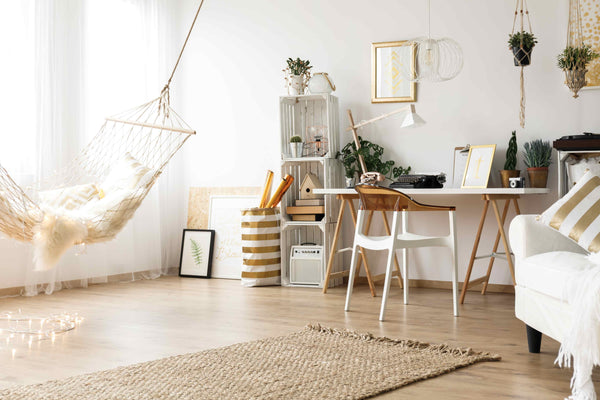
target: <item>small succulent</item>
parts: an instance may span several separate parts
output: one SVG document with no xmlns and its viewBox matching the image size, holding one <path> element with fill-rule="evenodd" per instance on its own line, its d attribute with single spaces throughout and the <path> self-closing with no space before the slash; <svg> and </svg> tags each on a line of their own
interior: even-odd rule
<svg viewBox="0 0 600 400">
<path fill-rule="evenodd" d="M 531 141 L 524 144 L 524 153 L 523 151 L 525 165 L 529 168 L 543 167 L 547 167 L 551 164 L 552 148 L 549 141 L 544 141 L 540 139 L 536 139 Z"/>
<path fill-rule="evenodd" d="M 292 136 L 290 139 L 290 143 L 302 143 L 302 138 L 299 136 Z"/>
<path fill-rule="evenodd" d="M 531 33 L 523 31 L 512 34 L 509 34 L 509 38 L 508 42 L 509 48 L 517 48 L 522 46 L 525 51 L 530 51 L 534 47 L 537 42 L 537 38 Z"/>
<path fill-rule="evenodd" d="M 567 46 L 557 57 L 557 64 L 560 69 L 567 70 L 585 69 L 588 63 L 599 57 L 600 55 L 589 46 L 585 44 L 579 47 Z"/>
<path fill-rule="evenodd" d="M 309 71 L 312 67 L 309 60 L 302 60 L 298 58 L 294 61 L 291 57 L 286 60 L 289 71 L 293 75 L 302 75 Z"/>
</svg>

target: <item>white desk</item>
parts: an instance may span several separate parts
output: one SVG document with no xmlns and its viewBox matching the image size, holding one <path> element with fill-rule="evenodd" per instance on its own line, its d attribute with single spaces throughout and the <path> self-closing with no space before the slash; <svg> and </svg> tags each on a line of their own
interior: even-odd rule
<svg viewBox="0 0 600 400">
<path fill-rule="evenodd" d="M 479 195 L 484 202 L 484 205 L 474 243 L 467 271 L 462 288 L 460 303 L 464 303 L 464 299 L 468 288 L 479 284 L 483 284 L 482 294 L 485 294 L 495 258 L 503 255 L 506 257 L 514 284 L 515 280 L 514 269 L 509 245 L 505 234 L 504 225 L 510 204 L 513 203 L 517 216 L 520 212 L 517 199 L 524 195 L 540 195 L 550 193 L 548 188 L 517 188 L 513 189 L 495 188 L 473 189 L 443 188 L 441 189 L 396 189 L 403 193 L 415 197 L 429 195 Z M 342 188 L 338 189 L 315 189 L 314 194 L 335 195 L 340 201 L 340 209 L 330 254 L 327 263 L 327 270 L 322 292 L 326 294 L 329 279 L 348 276 L 349 270 L 333 273 L 331 272 L 334 256 L 349 249 L 338 250 L 337 246 L 343 218 L 345 206 L 350 210 L 355 225 L 356 223 L 356 210 L 353 204 L 353 200 L 358 198 L 357 192 L 351 188 Z M 498 230 L 492 252 L 490 255 L 476 256 L 485 220 L 491 202 L 498 228 Z M 471 274 L 475 260 L 483 258 L 490 258 L 486 275 L 470 281 Z M 364 252 L 361 252 L 361 257 L 357 265 L 357 270 L 364 263 L 371 294 L 375 296 L 374 282 L 383 276 L 372 277 Z M 373 212 L 370 211 L 365 229 L 367 235 L 370 228 Z M 399 282 L 401 286 L 401 278 L 397 260 L 394 261 L 396 269 L 394 276 L 398 277 Z M 389 226 L 385 212 L 381 212 L 386 230 L 389 235 Z M 504 208 L 501 215 L 496 200 L 505 200 Z M 500 239 L 503 243 L 504 253 L 497 252 Z"/>
</svg>

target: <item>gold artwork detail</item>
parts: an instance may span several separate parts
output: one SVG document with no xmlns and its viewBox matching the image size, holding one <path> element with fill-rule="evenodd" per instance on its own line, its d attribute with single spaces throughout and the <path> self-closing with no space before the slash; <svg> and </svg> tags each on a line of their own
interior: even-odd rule
<svg viewBox="0 0 600 400">
<path fill-rule="evenodd" d="M 402 64 L 400 55 L 394 50 L 392 50 L 390 56 L 390 57 L 385 66 L 386 75 L 384 79 L 386 84 L 390 86 L 392 90 L 392 94 L 395 96 L 399 96 L 401 94 L 400 90 L 402 82 L 402 76 L 400 72 L 401 70 Z"/>
<path fill-rule="evenodd" d="M 600 1 L 596 0 L 581 0 L 582 31 L 584 43 L 592 47 L 596 52 L 600 52 Z M 588 65 L 588 70 L 586 77 L 587 87 L 600 87 L 600 59 L 596 59 L 589 64 Z"/>
<path fill-rule="evenodd" d="M 210 195 L 260 195 L 262 192 L 262 188 L 258 187 L 191 187 L 189 193 L 187 229 L 208 229 Z"/>
</svg>

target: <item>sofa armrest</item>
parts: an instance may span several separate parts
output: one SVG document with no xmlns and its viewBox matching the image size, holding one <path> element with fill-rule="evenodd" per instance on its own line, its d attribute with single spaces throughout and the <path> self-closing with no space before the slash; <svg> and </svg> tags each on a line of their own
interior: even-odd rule
<svg viewBox="0 0 600 400">
<path fill-rule="evenodd" d="M 567 251 L 584 254 L 588 254 L 586 250 L 570 239 L 553 229 L 536 220 L 536 215 L 518 215 L 512 220 L 509 230 L 509 235 L 510 245 L 516 259 L 520 259 L 543 253 L 554 251 Z"/>
</svg>

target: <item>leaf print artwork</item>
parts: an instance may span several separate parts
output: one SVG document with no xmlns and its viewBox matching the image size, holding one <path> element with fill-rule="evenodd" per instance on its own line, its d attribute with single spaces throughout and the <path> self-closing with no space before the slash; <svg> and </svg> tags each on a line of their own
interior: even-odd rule
<svg viewBox="0 0 600 400">
<path fill-rule="evenodd" d="M 196 266 L 200 266 L 202 264 L 203 260 L 203 252 L 202 248 L 194 239 L 190 239 L 191 245 L 191 253 L 193 257 L 194 262 Z"/>
</svg>

